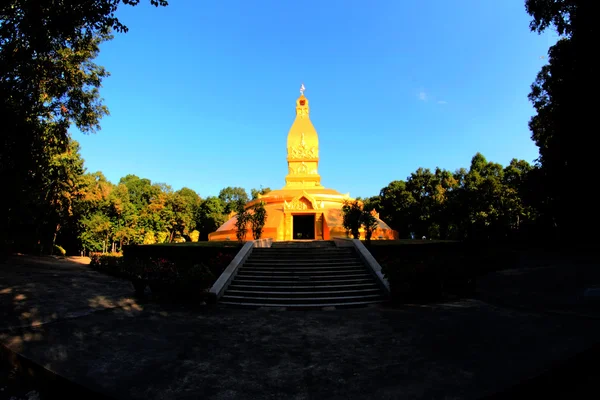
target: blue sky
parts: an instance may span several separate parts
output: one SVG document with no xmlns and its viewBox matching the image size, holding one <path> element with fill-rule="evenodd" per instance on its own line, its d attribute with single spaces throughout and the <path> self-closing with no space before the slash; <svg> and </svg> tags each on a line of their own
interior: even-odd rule
<svg viewBox="0 0 600 400">
<path fill-rule="evenodd" d="M 80 142 L 88 171 L 101 171 L 114 183 L 127 173 L 169 184 L 176 190 L 186 186 L 207 198 L 227 186 L 282 188 L 286 171 L 286 137 L 295 115 L 295 102 L 302 81 L 311 106 L 311 119 L 320 137 L 320 173 L 323 185 L 355 197 L 376 195 L 391 181 L 405 178 L 418 167 L 455 169 L 468 166 L 473 155 L 479 151 L 490 160 L 506 165 L 513 157 L 533 162 L 539 156 L 526 124 L 534 111 L 526 96 L 556 36 L 550 33 L 541 36 L 529 31 L 523 0 L 331 1 L 217 1 L 171 0 L 169 7 L 156 9 L 148 4 L 121 8 L 117 15 L 131 30 L 104 44 L 97 62 L 111 72 L 100 92 L 112 114 L 101 121 L 102 130 L 88 136 L 75 131 L 73 137 Z"/>
</svg>

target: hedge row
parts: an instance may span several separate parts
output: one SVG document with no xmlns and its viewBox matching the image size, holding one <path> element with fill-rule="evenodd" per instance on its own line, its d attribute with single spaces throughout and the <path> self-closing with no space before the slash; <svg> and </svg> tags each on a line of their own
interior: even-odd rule
<svg viewBox="0 0 600 400">
<path fill-rule="evenodd" d="M 90 253 L 90 267 L 96 270 L 109 275 L 119 277 L 127 277 L 126 270 L 124 266 L 122 254 L 120 253 Z"/>
<path fill-rule="evenodd" d="M 152 293 L 153 298 L 190 302 L 197 302 L 206 299 L 207 291 L 228 265 L 240 249 L 240 245 L 224 246 L 145 245 L 125 246 L 123 255 L 117 254 L 112 255 L 92 254 L 91 267 L 104 273 L 131 280 L 137 294 L 141 296 L 149 286 Z"/>
<path fill-rule="evenodd" d="M 407 245 L 405 244 L 380 246 L 374 243 L 368 246 L 370 251 L 380 264 L 384 273 L 390 284 L 392 301 L 398 303 L 424 303 L 443 300 L 452 297 L 469 297 L 475 294 L 476 278 L 491 271 L 515 267 L 519 258 L 519 252 L 513 249 L 496 246 L 470 243 L 450 242 L 446 243 L 438 243 Z"/>
</svg>

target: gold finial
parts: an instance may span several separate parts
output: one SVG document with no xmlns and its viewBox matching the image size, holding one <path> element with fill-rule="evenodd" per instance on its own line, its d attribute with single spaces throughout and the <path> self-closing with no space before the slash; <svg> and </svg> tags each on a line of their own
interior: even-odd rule
<svg viewBox="0 0 600 400">
<path fill-rule="evenodd" d="M 305 87 L 303 83 L 301 85 L 300 91 L 301 95 L 304 95 Z"/>
</svg>

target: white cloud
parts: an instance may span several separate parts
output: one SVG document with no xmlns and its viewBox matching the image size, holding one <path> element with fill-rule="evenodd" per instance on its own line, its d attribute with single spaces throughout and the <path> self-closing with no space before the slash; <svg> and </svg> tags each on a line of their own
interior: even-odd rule
<svg viewBox="0 0 600 400">
<path fill-rule="evenodd" d="M 436 95 L 431 96 L 425 89 L 422 88 L 417 91 L 417 98 L 419 101 L 428 102 L 433 102 L 442 105 L 448 104 L 449 103 L 445 100 L 438 100 Z"/>
</svg>

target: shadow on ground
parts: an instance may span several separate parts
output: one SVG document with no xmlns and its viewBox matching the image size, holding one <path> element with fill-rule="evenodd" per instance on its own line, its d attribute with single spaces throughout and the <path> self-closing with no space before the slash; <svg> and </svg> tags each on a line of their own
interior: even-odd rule
<svg viewBox="0 0 600 400">
<path fill-rule="evenodd" d="M 216 307 L 191 310 L 181 307 L 139 303 L 130 297 L 132 289 L 129 283 L 95 273 L 84 266 L 66 262 L 58 266 L 21 258 L 1 266 L 0 295 L 2 321 L 0 341 L 12 350 L 69 379 L 94 390 L 116 398 L 157 399 L 194 398 L 217 399 L 416 399 L 476 399 L 492 394 L 545 371 L 560 361 L 591 347 L 600 333 L 600 320 L 503 308 L 475 300 L 467 300 L 431 306 L 409 306 L 399 309 L 376 307 L 352 310 L 312 311 L 235 310 Z"/>
<path fill-rule="evenodd" d="M 133 311 L 141 309 L 132 297 L 131 283 L 108 277 L 90 269 L 86 264 L 66 259 L 56 259 L 48 257 L 16 256 L 9 259 L 6 263 L 0 264 L 0 311 L 0 330 L 9 327 L 30 327 L 67 318 L 79 317 L 96 311 L 118 307 Z"/>
</svg>

